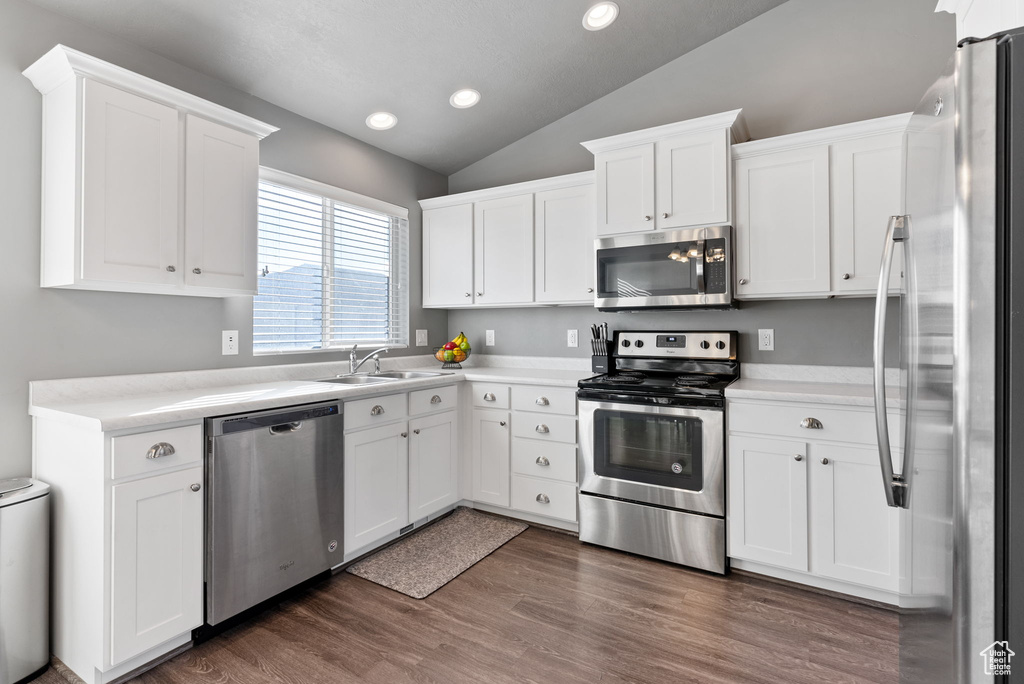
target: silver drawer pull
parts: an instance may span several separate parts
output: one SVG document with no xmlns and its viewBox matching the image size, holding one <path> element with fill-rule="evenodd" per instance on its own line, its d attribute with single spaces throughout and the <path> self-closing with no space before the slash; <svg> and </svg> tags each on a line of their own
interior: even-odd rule
<svg viewBox="0 0 1024 684">
<path fill-rule="evenodd" d="M 538 494 L 536 498 L 536 501 L 543 504 L 547 504 L 551 502 L 548 496 L 544 494 Z"/>
<path fill-rule="evenodd" d="M 439 395 L 433 395 L 430 400 L 431 405 L 432 404 L 439 404 L 443 401 Z"/>
<path fill-rule="evenodd" d="M 506 425 L 506 421 L 500 421 L 499 424 L 500 426 L 504 427 Z"/>
<path fill-rule="evenodd" d="M 197 483 L 195 483 L 190 486 L 191 491 L 195 492 L 199 492 L 201 488 L 201 484 Z"/>
<path fill-rule="evenodd" d="M 794 460 L 798 462 L 802 461 L 804 457 L 800 454 L 796 454 L 794 457 Z"/>
<path fill-rule="evenodd" d="M 420 429 L 415 429 L 414 428 L 413 433 L 417 435 L 420 434 Z"/>
<path fill-rule="evenodd" d="M 535 427 L 535 431 L 538 433 L 545 434 L 549 433 L 550 431 L 547 425 L 543 424 L 540 424 Z"/>
<path fill-rule="evenodd" d="M 827 457 L 823 457 L 820 461 L 823 465 L 829 465 L 830 462 L 828 458 Z"/>
<path fill-rule="evenodd" d="M 549 401 L 546 397 L 542 396 L 536 399 L 535 404 L 539 406 L 546 406 L 551 405 Z"/>
<path fill-rule="evenodd" d="M 192 269 L 192 272 L 197 275 L 203 274 L 201 268 L 197 267 L 196 267 Z"/>
<path fill-rule="evenodd" d="M 543 456 L 539 456 L 541 457 L 537 457 L 535 462 L 537 465 L 545 467 L 550 466 L 550 462 L 548 458 Z"/>
<path fill-rule="evenodd" d="M 492 402 L 496 400 L 496 398 L 494 394 L 489 392 L 483 395 L 483 400 Z"/>
<path fill-rule="evenodd" d="M 376 416 L 381 415 L 385 413 L 385 409 L 380 405 L 374 405 L 370 411 L 370 416 Z"/>
<path fill-rule="evenodd" d="M 823 425 L 817 418 L 809 417 L 802 420 L 799 426 L 806 429 L 823 429 Z"/>
<path fill-rule="evenodd" d="M 165 268 L 169 272 L 176 272 L 176 267 L 173 265 L 169 265 Z"/>
<path fill-rule="evenodd" d="M 146 459 L 154 459 L 175 454 L 175 449 L 172 444 L 165 442 L 159 442 L 150 447 L 146 455 Z"/>
<path fill-rule="evenodd" d="M 402 438 L 406 438 L 408 437 L 408 433 L 406 432 L 402 432 L 400 433 Z"/>
</svg>

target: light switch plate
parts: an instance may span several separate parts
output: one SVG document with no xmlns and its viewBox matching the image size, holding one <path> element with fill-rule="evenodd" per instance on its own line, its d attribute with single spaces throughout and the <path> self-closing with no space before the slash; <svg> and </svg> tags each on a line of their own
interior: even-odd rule
<svg viewBox="0 0 1024 684">
<path fill-rule="evenodd" d="M 758 329 L 758 349 L 761 351 L 774 351 L 774 329 Z"/>
<path fill-rule="evenodd" d="M 428 331 L 423 329 L 416 329 L 415 334 L 416 346 L 428 346 Z"/>
<path fill-rule="evenodd" d="M 485 330 L 485 346 L 495 346 L 495 330 Z"/>
<path fill-rule="evenodd" d="M 239 353 L 238 334 L 238 330 L 224 330 L 222 333 L 222 355 L 236 355 Z"/>
</svg>

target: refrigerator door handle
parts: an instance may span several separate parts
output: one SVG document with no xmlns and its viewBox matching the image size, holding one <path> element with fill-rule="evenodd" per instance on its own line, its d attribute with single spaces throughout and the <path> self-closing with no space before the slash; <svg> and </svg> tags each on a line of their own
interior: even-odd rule
<svg viewBox="0 0 1024 684">
<path fill-rule="evenodd" d="M 896 242 L 903 242 L 906 236 L 905 224 L 909 217 L 905 216 L 891 216 L 889 219 L 880 271 L 876 298 L 874 328 L 873 365 L 874 403 L 875 409 L 879 459 L 887 504 L 891 507 L 905 507 L 906 495 L 906 484 L 901 475 L 894 474 L 889 436 L 885 390 L 885 361 L 884 356 L 887 302 L 889 295 L 890 275 Z"/>
</svg>

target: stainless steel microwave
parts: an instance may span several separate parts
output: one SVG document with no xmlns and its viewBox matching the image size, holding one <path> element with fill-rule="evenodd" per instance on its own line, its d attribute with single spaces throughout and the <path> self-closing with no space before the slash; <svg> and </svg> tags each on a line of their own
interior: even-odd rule
<svg viewBox="0 0 1024 684">
<path fill-rule="evenodd" d="M 595 243 L 596 252 L 595 307 L 604 311 L 650 309 L 726 308 L 733 306 L 732 266 L 732 231 L 730 226 L 714 226 L 703 228 L 658 232 L 597 239 Z"/>
</svg>

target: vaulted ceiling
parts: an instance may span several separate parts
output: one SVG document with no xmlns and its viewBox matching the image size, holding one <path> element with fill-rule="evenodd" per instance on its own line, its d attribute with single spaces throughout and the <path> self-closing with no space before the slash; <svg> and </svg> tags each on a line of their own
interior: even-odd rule
<svg viewBox="0 0 1024 684">
<path fill-rule="evenodd" d="M 35 4 L 119 36 L 251 94 L 436 171 L 449 175 L 781 4 L 785 0 L 617 0 L 621 14 L 605 31 L 583 30 L 582 15 L 597 0 L 144 0 L 29 0 Z M 448 103 L 451 93 L 466 86 L 480 91 L 483 100 L 471 109 L 455 109 Z M 384 109 L 398 116 L 398 125 L 387 131 L 372 131 L 364 123 L 368 115 Z"/>
</svg>

